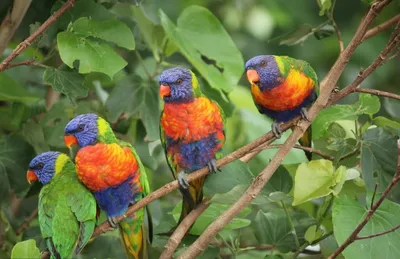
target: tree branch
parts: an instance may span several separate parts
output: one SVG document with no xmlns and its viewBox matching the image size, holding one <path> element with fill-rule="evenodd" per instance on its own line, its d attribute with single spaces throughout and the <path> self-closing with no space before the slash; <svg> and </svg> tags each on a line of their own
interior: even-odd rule
<svg viewBox="0 0 400 259">
<path fill-rule="evenodd" d="M 28 228 L 29 228 L 31 221 L 36 218 L 36 217 L 38 213 L 38 208 L 36 208 L 25 220 L 23 224 L 15 231 L 16 235 L 18 236 Z"/>
<path fill-rule="evenodd" d="M 363 41 L 364 41 L 387 29 L 393 25 L 394 24 L 400 21 L 400 14 L 398 14 L 385 22 L 367 31 L 362 40 Z"/>
<path fill-rule="evenodd" d="M 291 134 L 267 166 L 255 179 L 244 194 L 229 208 L 212 223 L 203 233 L 179 258 L 194 258 L 202 252 L 206 248 L 208 244 L 216 235 L 227 224 L 244 208 L 255 198 L 282 162 L 286 155 L 296 143 L 310 125 L 312 120 L 316 117 L 317 113 L 325 107 L 328 103 L 331 93 L 334 89 L 338 80 L 350 58 L 357 47 L 360 43 L 368 27 L 376 16 L 391 0 L 376 1 L 370 8 L 368 12 L 360 24 L 353 38 L 332 67 L 328 74 L 321 83 L 321 93 L 308 112 L 310 121 L 301 120 L 297 125 Z"/>
<path fill-rule="evenodd" d="M 75 0 L 68 0 L 61 8 L 47 19 L 37 30 L 26 39 L 17 46 L 13 51 L 0 65 L 0 72 L 5 70 L 11 61 L 15 59 L 18 55 L 22 53 L 22 51 L 26 48 L 41 34 L 47 29 L 63 14 L 69 9 L 72 7 L 75 2 Z"/>
<path fill-rule="evenodd" d="M 4 51 L 7 47 L 9 42 L 12 38 L 24 17 L 30 5 L 32 0 L 14 0 L 9 12 L 6 16 L 2 22 L 0 26 L 0 57 Z"/>
<path fill-rule="evenodd" d="M 353 92 L 366 93 L 375 95 L 385 97 L 391 98 L 395 99 L 400 100 L 400 95 L 388 92 L 386 92 L 374 89 L 360 88 L 358 87 L 353 90 Z"/>
<path fill-rule="evenodd" d="M 400 225 L 396 225 L 398 226 L 392 228 L 392 229 L 385 231 L 375 234 L 364 236 L 357 236 L 356 239 L 357 240 L 367 239 L 380 236 L 383 235 L 393 232 L 400 228 Z"/>
<path fill-rule="evenodd" d="M 209 203 L 210 199 L 209 198 L 205 198 L 198 206 L 187 215 L 175 230 L 169 239 L 162 254 L 161 253 L 160 259 L 167 259 L 172 258 L 173 255 L 175 251 L 181 242 L 181 241 L 186 233 L 201 214 L 209 207 L 211 203 Z"/>
</svg>

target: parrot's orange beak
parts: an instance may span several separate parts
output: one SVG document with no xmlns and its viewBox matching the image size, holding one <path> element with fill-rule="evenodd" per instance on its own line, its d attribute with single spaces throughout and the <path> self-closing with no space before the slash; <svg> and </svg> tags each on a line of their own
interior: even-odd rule
<svg viewBox="0 0 400 259">
<path fill-rule="evenodd" d="M 35 173 L 31 170 L 28 170 L 27 173 L 27 175 L 26 175 L 28 183 L 31 184 L 31 182 L 37 181 L 38 179 L 38 178 Z"/>
<path fill-rule="evenodd" d="M 162 98 L 166 96 L 170 96 L 171 92 L 170 86 L 166 84 L 161 84 L 160 87 L 160 97 Z"/>
<path fill-rule="evenodd" d="M 65 145 L 69 148 L 71 148 L 72 145 L 77 144 L 78 144 L 78 142 L 75 136 L 71 135 L 65 135 L 64 138 Z"/>
<path fill-rule="evenodd" d="M 260 80 L 259 76 L 256 70 L 250 69 L 248 70 L 247 70 L 246 74 L 248 81 L 252 84 L 258 84 Z"/>
</svg>

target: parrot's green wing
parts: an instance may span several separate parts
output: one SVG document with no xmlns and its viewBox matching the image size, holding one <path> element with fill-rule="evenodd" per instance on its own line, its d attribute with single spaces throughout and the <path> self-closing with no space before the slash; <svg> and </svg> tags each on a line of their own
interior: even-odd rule
<svg viewBox="0 0 400 259">
<path fill-rule="evenodd" d="M 51 182 L 42 188 L 39 199 L 39 221 L 42 234 L 46 241 L 50 250 L 53 255 L 58 255 L 62 258 L 68 258 L 79 252 L 86 244 L 90 238 L 94 230 L 96 219 L 96 203 L 94 198 L 90 192 L 79 182 L 73 167 L 67 169 L 72 171 L 70 172 L 61 171 L 62 177 L 55 175 Z"/>
<path fill-rule="evenodd" d="M 315 71 L 309 63 L 305 61 L 296 59 L 289 57 L 285 56 L 284 59 L 285 60 L 297 70 L 301 71 L 308 77 L 314 81 L 315 93 L 316 91 L 317 97 L 319 94 L 319 83 L 317 75 Z"/>
<path fill-rule="evenodd" d="M 121 140 L 119 140 L 118 143 L 121 147 L 129 147 L 137 162 L 139 167 L 140 173 L 140 180 L 144 194 L 144 196 L 146 196 L 151 193 L 150 187 L 145 168 L 139 156 L 136 151 L 131 144 Z M 151 213 L 148 206 L 146 206 L 147 217 L 148 221 L 148 238 L 150 243 L 152 243 L 153 233 L 153 229 L 152 218 Z M 144 223 L 142 227 L 144 231 Z M 148 245 L 145 242 L 144 243 L 144 245 Z M 147 251 L 145 248 L 143 251 Z"/>
<path fill-rule="evenodd" d="M 167 163 L 171 170 L 173 176 L 176 181 L 177 177 L 176 179 L 178 173 L 177 166 L 174 162 L 173 159 L 172 154 L 168 154 L 168 151 L 166 145 L 167 145 L 166 140 L 167 142 L 167 137 L 161 123 L 161 117 L 160 120 L 160 138 L 164 151 L 164 153 L 166 157 Z"/>
</svg>

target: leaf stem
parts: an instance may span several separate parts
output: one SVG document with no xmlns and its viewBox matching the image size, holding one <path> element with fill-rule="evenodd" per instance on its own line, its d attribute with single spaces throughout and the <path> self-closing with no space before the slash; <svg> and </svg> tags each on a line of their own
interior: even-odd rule
<svg viewBox="0 0 400 259">
<path fill-rule="evenodd" d="M 284 201 L 281 201 L 281 203 L 284 209 L 286 215 L 288 219 L 289 224 L 291 229 L 291 233 L 292 233 L 296 246 L 296 248 L 299 248 L 300 246 L 296 231 L 295 229 L 294 224 L 290 216 L 286 205 Z"/>
<path fill-rule="evenodd" d="M 218 233 L 217 235 L 222 241 L 227 248 L 229 248 L 229 249 L 234 257 L 236 254 L 236 252 L 230 244 Z"/>
</svg>

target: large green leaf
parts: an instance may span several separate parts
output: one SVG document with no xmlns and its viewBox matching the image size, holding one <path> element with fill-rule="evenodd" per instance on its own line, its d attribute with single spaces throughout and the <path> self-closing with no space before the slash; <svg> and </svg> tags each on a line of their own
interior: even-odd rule
<svg viewBox="0 0 400 259">
<path fill-rule="evenodd" d="M 338 120 L 354 120 L 360 115 L 365 114 L 372 115 L 376 113 L 380 110 L 380 102 L 378 97 L 373 95 L 365 94 L 360 94 L 359 100 L 355 103 L 350 105 L 334 105 L 328 108 L 321 111 L 313 122 L 312 126 L 313 128 L 313 138 L 320 138 L 327 135 L 327 130 L 330 124 L 331 123 Z"/>
<path fill-rule="evenodd" d="M 349 259 L 359 259 L 357 258 L 373 259 L 377 258 L 384 259 L 400 258 L 400 251 L 397 246 L 400 242 L 400 230 L 397 231 L 369 239 L 359 240 L 356 241 L 350 245 L 343 251 L 343 255 Z M 333 222 L 335 237 L 339 244 L 339 245 L 343 243 L 366 215 L 368 208 L 356 201 L 346 196 L 343 196 L 335 199 L 333 207 Z M 374 234 L 388 230 L 398 225 L 400 221 L 400 206 L 386 199 L 358 235 L 363 236 Z M 371 202 L 367 200 L 368 207 Z"/>
<path fill-rule="evenodd" d="M 72 33 L 73 32 L 84 37 L 89 37 L 89 36 L 97 38 L 114 43 L 119 46 L 127 49 L 131 50 L 135 49 L 135 40 L 131 31 L 127 25 L 122 22 L 118 20 L 112 20 L 98 21 L 90 19 L 86 17 L 82 17 L 74 22 L 72 29 Z"/>
<path fill-rule="evenodd" d="M 161 23 L 168 37 L 179 49 L 179 50 L 209 83 L 212 87 L 223 90 L 227 92 L 231 91 L 233 86 L 236 85 L 242 75 L 244 68 L 244 62 L 241 54 L 228 34 L 220 22 L 210 11 L 203 7 L 197 6 L 190 6 L 183 11 L 179 17 L 176 25 L 171 21 L 163 11 L 160 11 L 160 15 Z"/>
<path fill-rule="evenodd" d="M 24 138 L 35 150 L 36 154 L 39 154 L 44 152 L 49 151 L 49 147 L 45 141 L 42 125 L 31 120 L 31 121 L 26 122 L 23 126 L 21 133 Z"/>
<path fill-rule="evenodd" d="M 11 259 L 40 259 L 41 255 L 40 251 L 36 246 L 36 241 L 32 239 L 30 239 L 20 242 L 19 242 L 13 247 L 11 255 Z"/>
<path fill-rule="evenodd" d="M 101 72 L 107 74 L 111 79 L 119 71 L 127 65 L 127 62 L 110 47 L 109 45 L 100 43 L 73 33 L 69 31 L 59 32 L 57 36 L 57 42 L 61 60 L 71 68 L 74 68 L 74 61 L 79 61 L 79 73 L 85 74 L 92 72 Z"/>
<path fill-rule="evenodd" d="M 282 209 L 275 209 L 266 213 L 260 210 L 253 221 L 252 226 L 255 235 L 260 244 L 264 244 L 273 245 L 282 252 L 288 252 L 296 247 L 293 235 L 292 235 L 290 226 L 285 211 Z M 294 225 L 300 245 L 304 242 L 304 235 L 307 229 L 312 225 L 316 224 L 315 218 L 310 217 L 307 213 L 299 212 L 293 212 L 289 214 L 294 224 Z"/>
<path fill-rule="evenodd" d="M 13 101 L 18 102 L 31 103 L 37 101 L 39 98 L 31 94 L 24 89 L 19 83 L 5 73 L 3 72 L 1 73 L 0 74 L 0 101 Z"/>
<path fill-rule="evenodd" d="M 146 139 L 151 140 L 155 140 L 159 138 L 159 108 L 158 87 L 153 83 L 155 82 L 144 81 L 137 77 L 128 77 L 125 79 L 120 81 L 111 93 L 106 103 L 106 106 L 108 110 L 108 119 L 115 122 L 122 113 L 126 113 L 131 116 L 134 115 L 140 117 L 146 129 L 147 133 Z"/>
<path fill-rule="evenodd" d="M 397 138 L 382 128 L 372 128 L 374 129 L 369 129 L 363 134 L 362 139 L 363 137 L 361 152 L 361 169 L 364 180 L 368 189 L 373 190 L 377 182 L 378 184 L 378 190 L 383 191 L 391 180 L 397 169 L 397 163 L 398 159 L 397 150 Z M 396 187 L 391 193 L 391 197 L 395 197 L 400 198 L 400 188 Z"/>
<path fill-rule="evenodd" d="M 337 194 L 339 193 L 346 179 L 346 168 L 342 166 L 335 170 L 331 161 L 322 159 L 320 160 L 313 160 L 308 163 L 304 163 L 300 164 L 296 172 L 295 179 L 294 196 L 293 205 L 297 205 L 305 202 L 309 200 L 329 195 L 330 193 Z"/>
<path fill-rule="evenodd" d="M 8 179 L 8 184 L 5 182 L 2 183 L 5 188 L 1 191 L 6 195 L 1 196 L 1 200 L 6 199 L 8 194 L 11 189 L 17 194 L 22 194 L 28 190 L 29 186 L 26 180 L 26 171 L 28 167 L 29 161 L 33 158 L 35 154 L 33 148 L 26 142 L 17 136 L 13 136 L 2 136 L 0 139 L 0 176 L 3 180 Z"/>
<path fill-rule="evenodd" d="M 223 204 L 212 203 L 200 216 L 196 221 L 192 228 L 190 229 L 190 233 L 194 235 L 199 235 L 219 216 L 226 210 L 231 206 Z M 237 229 L 245 227 L 250 225 L 251 221 L 244 218 L 251 212 L 250 208 L 245 208 L 237 215 L 235 217 L 232 221 L 223 228 L 226 229 Z M 172 212 L 172 214 L 175 220 L 178 221 L 181 211 L 182 202 L 179 202 Z"/>
<path fill-rule="evenodd" d="M 55 90 L 64 94 L 71 100 L 77 97 L 86 97 L 88 94 L 88 89 L 84 85 L 84 77 L 78 73 L 74 71 L 66 71 L 53 68 L 49 68 L 44 71 L 43 78 L 44 82 L 52 86 Z"/>
</svg>

